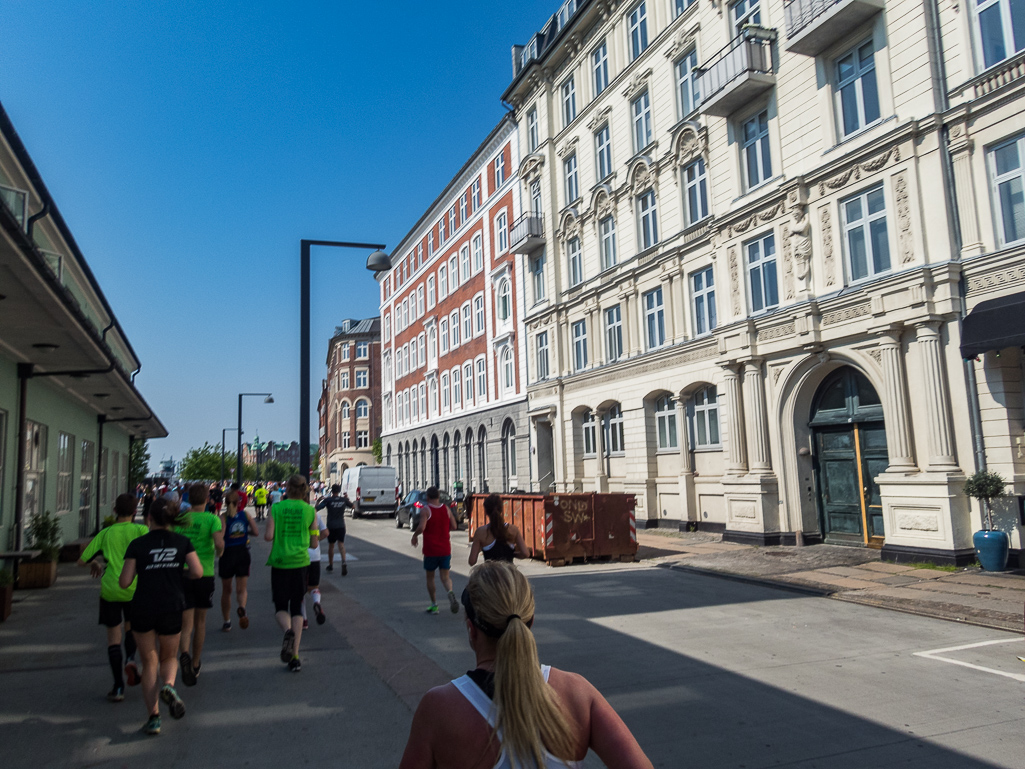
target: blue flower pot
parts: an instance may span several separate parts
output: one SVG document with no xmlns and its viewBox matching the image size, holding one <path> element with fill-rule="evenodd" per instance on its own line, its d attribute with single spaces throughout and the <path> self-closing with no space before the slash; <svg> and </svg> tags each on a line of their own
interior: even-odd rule
<svg viewBox="0 0 1025 769">
<path fill-rule="evenodd" d="M 974 533 L 973 541 L 978 557 L 979 563 L 985 571 L 998 572 L 1006 570 L 1009 556 L 1009 539 L 1007 534 L 1001 531 L 993 530 L 981 530 Z"/>
</svg>

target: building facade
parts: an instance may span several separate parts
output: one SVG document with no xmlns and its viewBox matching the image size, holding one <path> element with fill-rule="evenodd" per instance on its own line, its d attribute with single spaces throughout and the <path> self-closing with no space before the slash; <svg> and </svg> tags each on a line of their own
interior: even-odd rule
<svg viewBox="0 0 1025 769">
<path fill-rule="evenodd" d="M 281 442 L 261 442 L 258 435 L 253 442 L 243 444 L 243 460 L 244 464 L 258 465 L 272 460 L 285 464 L 290 464 L 298 468 L 300 455 L 298 442 L 294 441 L 289 443 Z"/>
<path fill-rule="evenodd" d="M 0 550 L 11 551 L 26 543 L 25 529 L 33 513 L 56 513 L 65 543 L 94 533 L 111 511 L 116 495 L 128 491 L 132 441 L 168 435 L 133 383 L 140 362 L 6 112 L 0 107 L 0 368 Z"/>
<path fill-rule="evenodd" d="M 361 320 L 346 319 L 338 326 L 328 345 L 327 365 L 328 375 L 324 381 L 318 410 L 320 421 L 321 480 L 326 483 L 340 483 L 344 471 L 350 467 L 374 464 L 373 443 L 381 437 L 382 426 L 381 327 L 380 317 Z"/>
<path fill-rule="evenodd" d="M 978 395 L 988 462 L 1023 493 L 1021 352 L 1016 348 L 992 353 L 966 368 L 960 354 L 962 316 L 976 301 L 1024 283 L 1022 185 L 1024 40 L 1014 34 L 1010 0 L 968 6 L 901 0 L 741 0 L 733 3 L 657 0 L 630 3 L 569 0 L 526 45 L 513 48 L 513 81 L 502 97 L 514 107 L 519 127 L 521 190 L 536 221 L 512 238 L 526 278 L 525 325 L 533 488 L 635 492 L 646 524 L 722 529 L 729 540 L 760 543 L 829 542 L 882 547 L 888 559 L 974 560 L 971 533 L 981 527 L 979 511 L 959 490 L 981 460 L 973 452 L 971 405 Z M 1022 523 L 1009 507 L 1001 522 L 1020 551 Z"/>
<path fill-rule="evenodd" d="M 380 277 L 383 331 L 384 413 L 384 462 L 396 466 L 404 491 L 434 485 L 451 493 L 459 482 L 466 491 L 507 490 L 528 486 L 529 464 L 525 451 L 526 435 L 521 277 L 509 245 L 520 214 L 517 168 L 519 157 L 515 122 L 506 116 L 488 136 L 391 255 L 394 269 Z"/>
</svg>

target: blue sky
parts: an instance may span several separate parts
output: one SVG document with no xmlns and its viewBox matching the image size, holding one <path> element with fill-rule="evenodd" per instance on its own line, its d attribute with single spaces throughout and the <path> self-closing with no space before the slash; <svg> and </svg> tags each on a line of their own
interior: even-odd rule
<svg viewBox="0 0 1025 769">
<path fill-rule="evenodd" d="M 0 38 L 0 97 L 144 364 L 136 382 L 172 435 L 150 445 L 153 458 L 180 457 L 190 447 L 220 440 L 221 428 L 235 425 L 238 391 L 273 391 L 276 404 L 247 399 L 246 436 L 290 441 L 298 438 L 298 262 L 301 237 L 396 244 L 503 115 L 500 95 L 511 79 L 511 44 L 525 42 L 557 8 L 558 0 L 505 3 L 437 2 L 431 3 L 116 1 L 4 0 Z M 313 257 L 313 400 L 316 404 L 328 338 L 341 318 L 377 315 L 377 285 L 364 267 L 365 252 L 319 248 Z"/>
</svg>

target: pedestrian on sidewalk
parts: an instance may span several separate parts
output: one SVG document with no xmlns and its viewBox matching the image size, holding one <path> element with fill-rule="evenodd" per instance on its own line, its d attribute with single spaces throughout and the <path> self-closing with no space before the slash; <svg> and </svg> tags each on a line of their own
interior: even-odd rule
<svg viewBox="0 0 1025 769">
<path fill-rule="evenodd" d="M 326 620 L 321 604 L 321 593 L 319 587 L 321 572 L 321 562 L 320 539 L 331 536 L 322 513 L 315 512 L 315 524 L 318 531 L 318 541 L 316 545 L 310 547 L 308 551 L 310 562 L 307 572 L 307 594 L 313 599 L 313 608 L 318 626 L 324 624 Z M 307 616 L 305 594 L 302 607 L 303 629 L 307 630 L 309 626 Z"/>
<path fill-rule="evenodd" d="M 264 535 L 265 540 L 273 543 L 267 563 L 271 568 L 271 585 L 276 618 L 284 633 L 280 655 L 281 661 L 287 663 L 290 671 L 299 672 L 301 668 L 299 652 L 303 624 L 302 607 L 307 586 L 306 582 L 310 548 L 319 546 L 314 507 L 307 502 L 310 490 L 305 477 L 297 474 L 289 477 L 285 499 L 271 507 Z"/>
<path fill-rule="evenodd" d="M 591 748 L 609 769 L 652 769 L 652 765 L 627 727 L 605 699 L 583 676 L 540 665 L 532 630 L 535 607 L 533 592 L 525 576 L 508 562 L 490 561 L 475 568 L 462 595 L 470 646 L 476 657 L 476 668 L 448 684 L 430 690 L 422 699 L 415 713 L 400 769 L 426 769 L 440 765 L 452 769 L 527 767 L 577 767 Z"/>
<path fill-rule="evenodd" d="M 452 613 L 459 613 L 459 604 L 454 594 L 450 576 L 451 554 L 450 531 L 458 528 L 452 509 L 441 503 L 439 490 L 433 486 L 426 491 L 427 503 L 411 539 L 412 546 L 417 548 L 419 536 L 423 534 L 423 567 L 425 571 L 427 588 L 430 599 L 430 604 L 426 611 L 430 614 L 439 614 L 436 597 L 435 580 L 435 570 L 440 571 L 440 578 L 443 586 L 447 592 Z"/>
<path fill-rule="evenodd" d="M 132 494 L 120 494 L 114 502 L 115 522 L 100 531 L 86 547 L 78 563 L 83 566 L 90 564 L 92 577 L 101 577 L 101 589 L 99 603 L 99 624 L 106 627 L 108 659 L 114 679 L 114 685 L 107 697 L 112 703 L 124 700 L 125 678 L 130 686 L 138 685 L 140 679 L 135 660 L 136 644 L 131 625 L 130 606 L 135 590 L 134 581 L 126 588 L 120 587 L 119 580 L 124 564 L 125 552 L 131 542 L 149 531 L 146 525 L 134 523 L 137 500 Z M 124 628 L 124 654 L 122 657 L 122 624 Z M 102 566 L 95 558 L 101 558 L 105 562 Z"/>
<path fill-rule="evenodd" d="M 147 734 L 157 735 L 161 729 L 157 687 L 160 683 L 159 699 L 166 704 L 172 717 L 179 719 L 185 715 L 185 707 L 174 687 L 177 671 L 177 655 L 185 601 L 185 568 L 189 578 L 195 580 L 203 576 L 202 564 L 189 539 L 170 530 L 178 516 L 178 508 L 163 498 L 157 498 L 150 509 L 148 533 L 132 541 L 127 548 L 119 582 L 121 589 L 127 589 L 139 577 L 131 604 L 133 631 L 143 663 L 142 688 L 148 719 L 143 728 Z"/>
<path fill-rule="evenodd" d="M 249 535 L 259 536 L 259 530 L 253 518 L 243 509 L 239 509 L 238 505 L 240 496 L 238 491 L 229 491 L 225 498 L 228 507 L 222 515 L 222 525 L 224 533 L 224 549 L 218 561 L 218 572 L 222 582 L 221 608 L 223 620 L 222 631 L 231 631 L 231 601 L 233 580 L 237 596 L 239 625 L 244 631 L 249 625 L 249 619 L 247 615 L 247 585 L 251 567 Z"/>
<path fill-rule="evenodd" d="M 496 560 L 511 562 L 516 558 L 525 558 L 529 556 L 522 534 L 516 526 L 504 521 L 502 498 L 496 494 L 491 494 L 484 500 L 483 507 L 490 523 L 478 527 L 474 533 L 468 561 L 470 566 L 475 566 L 481 554 L 485 561 Z"/>
<path fill-rule="evenodd" d="M 329 545 L 327 571 L 332 573 L 333 569 L 334 548 L 337 543 L 340 556 L 342 577 L 347 574 L 346 552 L 344 543 L 346 528 L 344 516 L 345 512 L 351 505 L 345 497 L 340 496 L 341 488 L 340 484 L 334 484 L 331 488 L 331 495 L 320 500 L 315 506 L 318 511 L 326 508 L 327 512 L 326 524 L 328 532 L 327 536 Z"/>
<path fill-rule="evenodd" d="M 221 518 L 205 510 L 209 489 L 203 484 L 192 484 L 189 489 L 190 511 L 182 515 L 174 530 L 190 540 L 202 566 L 202 576 L 186 583 L 186 601 L 180 642 L 179 659 L 183 683 L 187 686 L 195 685 L 199 676 L 205 642 L 207 612 L 212 607 L 215 590 L 214 565 L 215 556 L 220 556 L 224 550 L 224 539 Z"/>
</svg>

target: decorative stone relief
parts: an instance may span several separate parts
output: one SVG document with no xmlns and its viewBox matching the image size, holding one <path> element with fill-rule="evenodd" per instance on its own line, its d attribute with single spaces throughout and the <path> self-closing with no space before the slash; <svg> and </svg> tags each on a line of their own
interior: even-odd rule
<svg viewBox="0 0 1025 769">
<path fill-rule="evenodd" d="M 898 528 L 902 530 L 909 531 L 938 532 L 939 528 L 938 514 L 924 511 L 909 511 L 898 511 L 895 517 Z"/>
<path fill-rule="evenodd" d="M 833 325 L 865 316 L 869 315 L 871 310 L 871 306 L 868 302 L 823 313 L 821 323 L 824 326 Z"/>
<path fill-rule="evenodd" d="M 736 246 L 730 246 L 728 250 L 728 259 L 730 279 L 731 303 L 734 316 L 739 316 L 741 312 L 738 256 Z"/>
<path fill-rule="evenodd" d="M 743 233 L 755 226 L 769 222 L 784 210 L 785 203 L 782 199 L 770 208 L 753 214 L 749 217 L 731 225 L 727 229 L 728 237 Z"/>
<path fill-rule="evenodd" d="M 911 218 L 910 205 L 905 171 L 894 176 L 894 194 L 896 205 L 899 250 L 902 263 L 910 263 L 914 258 L 914 246 L 911 228 Z"/>
<path fill-rule="evenodd" d="M 700 27 L 700 23 L 697 23 L 689 28 L 684 28 L 679 31 L 675 38 L 673 43 L 665 53 L 666 58 L 673 60 L 679 55 L 687 51 L 695 45 L 696 35 Z"/>
<path fill-rule="evenodd" d="M 831 224 L 831 210 L 829 205 L 825 205 L 820 208 L 820 223 L 821 227 L 825 283 L 827 287 L 833 286 L 836 281 Z"/>
<path fill-rule="evenodd" d="M 674 168 L 678 168 L 689 163 L 704 153 L 707 147 L 707 134 L 704 128 L 696 124 L 687 122 L 680 130 L 674 141 L 675 147 L 673 154 L 673 162 Z"/>
<path fill-rule="evenodd" d="M 796 333 L 796 324 L 792 320 L 791 322 L 772 327 L 759 330 L 757 336 L 757 341 L 765 341 L 790 336 Z"/>
<path fill-rule="evenodd" d="M 882 351 L 877 348 L 868 351 L 869 356 L 873 358 L 878 365 L 881 365 Z"/>
<path fill-rule="evenodd" d="M 631 194 L 636 197 L 648 189 L 653 187 L 657 187 L 657 169 L 651 165 L 646 158 L 638 158 L 635 162 L 628 178 Z"/>
<path fill-rule="evenodd" d="M 580 220 L 571 209 L 570 211 L 565 212 L 560 223 L 560 227 L 558 236 L 563 242 L 567 242 L 580 235 Z"/>
<path fill-rule="evenodd" d="M 836 190 L 842 188 L 852 181 L 859 181 L 865 173 L 873 173 L 884 167 L 892 159 L 895 163 L 900 160 L 899 147 L 895 146 L 870 160 L 863 163 L 856 163 L 844 171 L 829 179 L 818 183 L 819 195 L 824 196 L 828 190 Z"/>
<path fill-rule="evenodd" d="M 607 120 L 612 110 L 611 106 L 607 106 L 597 111 L 587 125 L 588 129 L 593 133 Z"/>
<path fill-rule="evenodd" d="M 779 380 L 785 369 L 785 366 L 778 366 L 773 369 L 773 384 L 777 385 Z"/>
<path fill-rule="evenodd" d="M 784 292 L 784 300 L 789 301 L 793 300 L 795 294 L 794 275 L 794 266 L 792 256 L 791 237 L 784 237 L 782 244 L 783 293 Z"/>
<path fill-rule="evenodd" d="M 1008 287 L 1025 284 L 1025 266 L 1017 266 L 999 272 L 983 275 L 974 275 L 966 277 L 967 293 L 971 295 L 1001 287 Z"/>
<path fill-rule="evenodd" d="M 793 249 L 793 276 L 796 280 L 796 288 L 798 292 L 804 293 L 808 291 L 812 252 L 811 228 L 810 219 L 805 205 L 799 205 L 792 208 L 792 219 L 787 228 L 788 236 L 784 245 L 791 245 Z"/>
<path fill-rule="evenodd" d="M 652 73 L 652 69 L 648 68 L 636 74 L 630 81 L 627 86 L 623 91 L 623 95 L 629 100 L 633 100 L 647 85 L 648 80 Z"/>
<path fill-rule="evenodd" d="M 592 207 L 599 221 L 609 215 L 613 209 L 612 201 L 608 191 L 605 189 L 600 189 L 595 195 Z"/>
<path fill-rule="evenodd" d="M 519 175 L 525 184 L 529 184 L 536 179 L 540 177 L 541 171 L 544 164 L 544 156 L 536 153 L 527 156 L 521 163 L 519 171 Z"/>
<path fill-rule="evenodd" d="M 559 157 L 563 157 L 575 151 L 578 141 L 578 136 L 571 136 L 561 146 L 557 148 L 557 153 Z"/>
</svg>

